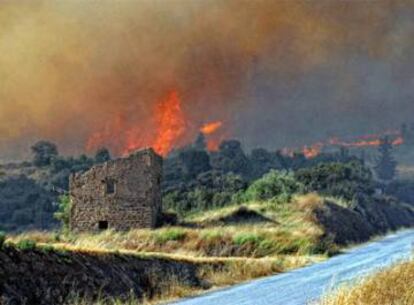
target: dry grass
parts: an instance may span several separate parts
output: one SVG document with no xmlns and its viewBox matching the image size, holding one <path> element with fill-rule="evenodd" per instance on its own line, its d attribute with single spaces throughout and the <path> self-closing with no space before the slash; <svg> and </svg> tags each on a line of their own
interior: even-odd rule
<svg viewBox="0 0 414 305">
<path fill-rule="evenodd" d="M 250 223 L 247 218 L 245 223 L 235 225 L 205 226 L 205 224 L 230 215 L 240 207 L 229 207 L 192 215 L 187 221 L 199 226 L 194 228 L 176 227 L 168 227 L 155 230 L 132 230 L 128 232 L 115 232 L 110 230 L 97 234 L 83 234 L 60 238 L 52 233 L 31 232 L 18 235 L 10 238 L 14 243 L 22 239 L 31 239 L 39 243 L 59 244 L 64 243 L 80 249 L 129 250 L 139 252 L 150 252 L 171 253 L 179 255 L 203 257 L 247 257 L 256 258 L 280 255 L 303 255 L 329 253 L 332 249 L 320 243 L 323 232 L 313 219 L 311 210 L 323 204 L 323 199 L 314 194 L 303 196 L 295 198 L 293 202 L 288 204 L 260 203 L 250 203 L 247 208 L 272 221 L 258 224 Z"/>
<path fill-rule="evenodd" d="M 381 271 L 374 275 L 362 280 L 360 284 L 353 287 L 343 287 L 332 295 L 325 298 L 320 304 L 323 305 L 410 305 L 414 304 L 414 262 L 410 261 L 396 265 L 392 268 Z"/>
<path fill-rule="evenodd" d="M 199 277 L 211 284 L 213 289 L 238 283 L 260 277 L 268 276 L 291 269 L 293 269 L 322 260 L 322 258 L 308 257 L 281 257 L 277 258 L 247 259 L 245 258 L 223 258 L 198 259 L 199 269 Z M 126 300 L 114 299 L 106 300 L 102 298 L 95 301 L 87 300 L 77 297 L 71 298 L 67 305 L 119 305 L 123 304 L 130 305 L 144 305 L 165 304 L 166 302 L 175 300 L 180 298 L 202 294 L 205 290 L 187 286 L 182 284 L 173 277 L 163 279 L 163 282 L 157 284 L 161 293 L 140 300 L 133 296 Z"/>
<path fill-rule="evenodd" d="M 322 230 L 314 220 L 312 210 L 323 205 L 323 199 L 314 193 L 294 198 L 291 203 L 281 204 L 266 202 L 253 202 L 246 204 L 248 209 L 270 221 L 255 223 L 247 219 L 240 223 L 211 225 L 222 219 L 235 213 L 240 206 L 227 207 L 191 215 L 185 221 L 192 223 L 196 227 L 167 227 L 154 230 L 132 230 L 128 232 L 115 232 L 110 230 L 96 234 L 58 235 L 52 232 L 30 232 L 8 237 L 7 242 L 16 243 L 22 240 L 34 240 L 41 247 L 53 246 L 56 250 L 73 251 L 80 251 L 93 254 L 117 253 L 145 258 L 165 258 L 197 264 L 200 278 L 209 282 L 212 287 L 221 287 L 286 271 L 324 260 L 331 249 L 321 243 Z M 201 291 L 185 286 L 172 278 L 165 280 L 165 289 L 161 289 L 162 294 L 151 297 L 145 304 L 150 304 L 196 294 Z M 99 300 L 94 303 L 89 301 L 74 298 L 69 305 L 106 304 L 108 300 Z M 136 298 L 126 301 L 110 300 L 108 304 L 140 304 Z"/>
</svg>

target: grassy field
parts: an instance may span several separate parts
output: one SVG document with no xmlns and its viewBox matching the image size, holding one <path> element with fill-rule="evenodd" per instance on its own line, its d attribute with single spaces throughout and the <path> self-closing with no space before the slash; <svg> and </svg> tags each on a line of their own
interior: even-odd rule
<svg viewBox="0 0 414 305">
<path fill-rule="evenodd" d="M 29 232 L 9 237 L 10 241 L 17 242 L 26 238 L 40 243 L 54 244 L 59 246 L 68 245 L 72 248 L 102 250 L 127 250 L 139 252 L 162 253 L 174 254 L 192 257 L 238 257 L 257 258 L 281 255 L 290 255 L 303 256 L 317 254 L 328 254 L 335 250 L 333 245 L 322 243 L 321 238 L 324 233 L 312 217 L 312 210 L 315 206 L 323 204 L 323 199 L 316 195 L 312 194 L 295 198 L 292 203 L 276 204 L 270 202 L 252 203 L 241 206 L 234 206 L 191 215 L 184 219 L 184 225 L 150 230 L 143 229 L 126 232 L 116 232 L 109 230 L 96 234 L 58 235 L 52 232 Z"/>
<path fill-rule="evenodd" d="M 380 271 L 376 274 L 364 279 L 357 285 L 350 287 L 343 287 L 331 295 L 326 297 L 319 305 L 410 305 L 414 304 L 414 262 L 411 261 L 398 264 L 388 269 Z"/>
<path fill-rule="evenodd" d="M 192 214 L 183 219 L 181 226 L 167 227 L 151 230 L 134 230 L 127 232 L 116 232 L 109 230 L 95 234 L 72 234 L 66 235 L 50 232 L 29 232 L 8 236 L 7 243 L 20 244 L 27 240 L 35 241 L 38 247 L 52 247 L 69 251 L 89 251 L 101 253 L 112 252 L 134 254 L 147 257 L 166 257 L 189 262 L 200 265 L 199 272 L 202 279 L 207 281 L 213 287 L 220 287 L 297 268 L 315 262 L 322 261 L 337 250 L 336 246 L 323 240 L 324 232 L 315 220 L 312 211 L 323 204 L 324 199 L 315 194 L 294 197 L 291 203 L 255 202 Z M 178 283 L 169 285 L 164 294 L 150 300 L 169 299 L 196 293 Z M 82 304 L 82 300 L 75 300 L 73 304 Z"/>
</svg>

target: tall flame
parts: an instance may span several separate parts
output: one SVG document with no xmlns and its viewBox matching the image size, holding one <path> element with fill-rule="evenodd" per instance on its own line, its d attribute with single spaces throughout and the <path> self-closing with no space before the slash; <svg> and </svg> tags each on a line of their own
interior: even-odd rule
<svg viewBox="0 0 414 305">
<path fill-rule="evenodd" d="M 168 94 L 167 98 L 159 103 L 156 108 L 156 123 L 158 127 L 155 141 L 152 145 L 156 152 L 164 156 L 168 154 L 180 140 L 184 133 L 187 125 L 181 106 L 181 101 L 177 91 L 173 90 Z"/>
<path fill-rule="evenodd" d="M 91 135 L 86 144 L 86 150 L 91 152 L 102 146 L 108 146 L 115 154 L 126 155 L 137 149 L 147 146 L 153 147 L 156 152 L 165 157 L 175 146 L 182 144 L 183 138 L 186 132 L 187 122 L 181 106 L 181 101 L 180 96 L 177 90 L 172 90 L 154 106 L 152 115 L 154 127 L 143 124 L 130 126 L 123 116 L 118 115 L 110 122 L 102 130 Z"/>
</svg>

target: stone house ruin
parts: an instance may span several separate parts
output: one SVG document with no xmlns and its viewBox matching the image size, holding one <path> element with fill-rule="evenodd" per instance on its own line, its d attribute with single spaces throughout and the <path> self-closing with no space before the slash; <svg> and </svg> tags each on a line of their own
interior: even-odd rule
<svg viewBox="0 0 414 305">
<path fill-rule="evenodd" d="M 160 186 L 162 175 L 162 158 L 151 149 L 143 149 L 132 154 L 126 158 L 109 161 L 93 167 L 85 173 L 76 173 L 70 177 L 70 191 L 71 205 L 70 226 L 71 230 L 79 232 L 86 231 L 96 231 L 108 229 L 121 230 L 127 230 L 135 228 L 154 228 L 160 219 L 162 207 Z"/>
</svg>

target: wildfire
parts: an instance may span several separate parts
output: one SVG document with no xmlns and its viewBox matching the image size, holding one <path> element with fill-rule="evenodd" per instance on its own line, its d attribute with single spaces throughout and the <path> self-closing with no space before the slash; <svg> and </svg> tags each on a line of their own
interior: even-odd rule
<svg viewBox="0 0 414 305">
<path fill-rule="evenodd" d="M 215 133 L 222 127 L 223 123 L 220 121 L 213 121 L 215 122 L 210 122 L 205 124 L 200 128 L 200 132 L 201 132 L 206 136 L 210 136 L 207 140 L 207 149 L 210 151 L 217 151 L 221 142 L 224 138 L 224 135 L 222 134 L 218 136 L 211 137 L 211 135 Z"/>
<path fill-rule="evenodd" d="M 214 121 L 216 122 L 211 122 L 203 125 L 200 129 L 201 132 L 206 135 L 209 135 L 216 132 L 218 129 L 222 127 L 222 122 L 220 121 Z"/>
<path fill-rule="evenodd" d="M 185 113 L 182 108 L 182 104 L 179 92 L 176 90 L 172 90 L 157 102 L 152 110 L 150 124 L 139 124 L 128 122 L 124 116 L 119 115 L 107 123 L 102 130 L 91 135 L 87 141 L 86 148 L 88 152 L 92 152 L 99 148 L 104 146 L 109 148 L 114 154 L 124 156 L 140 148 L 151 146 L 160 155 L 165 156 L 175 148 L 185 144 L 190 141 L 196 130 L 191 130 L 190 126 L 198 126 L 195 124 L 190 124 Z M 213 121 L 202 125 L 199 131 L 203 133 L 207 138 L 207 146 L 208 150 L 213 151 L 218 149 L 220 143 L 226 135 L 222 132 L 218 133 L 224 123 L 220 121 Z"/>
<path fill-rule="evenodd" d="M 180 140 L 184 133 L 187 125 L 184 114 L 181 107 L 181 101 L 178 92 L 175 90 L 170 92 L 166 99 L 161 101 L 156 108 L 156 126 L 158 126 L 156 138 L 152 145 L 152 146 L 156 152 L 164 156 L 168 154 Z"/>
<path fill-rule="evenodd" d="M 305 146 L 303 149 L 303 153 L 306 158 L 309 159 L 317 157 L 320 153 L 324 145 L 321 143 L 317 143 L 310 146 Z"/>
<path fill-rule="evenodd" d="M 376 134 L 359 136 L 352 140 L 342 140 L 336 137 L 331 138 L 326 141 L 322 142 L 318 142 L 311 145 L 307 145 L 302 148 L 302 152 L 306 158 L 310 159 L 318 156 L 322 151 L 326 147 L 335 147 L 356 148 L 373 147 L 377 147 L 381 145 L 383 136 L 387 136 L 391 138 L 391 145 L 398 146 L 404 144 L 404 139 L 398 131 L 388 131 L 378 135 Z M 286 155 L 293 155 L 294 149 L 284 148 L 281 152 Z"/>
<path fill-rule="evenodd" d="M 396 146 L 403 145 L 404 143 L 404 138 L 401 136 L 397 137 L 392 143 L 392 145 Z"/>
<path fill-rule="evenodd" d="M 91 135 L 87 141 L 86 146 L 87 151 L 92 152 L 101 146 L 106 146 L 117 155 L 126 155 L 137 149 L 148 146 L 153 147 L 156 152 L 163 156 L 167 155 L 175 146 L 181 144 L 186 133 L 187 121 L 181 106 L 181 101 L 180 96 L 177 90 L 172 90 L 156 103 L 152 112 L 153 123 L 155 127 L 151 130 L 151 126 L 133 124 L 132 127 L 123 116 L 115 116 L 113 121 L 109 122 L 102 130 Z"/>
</svg>

